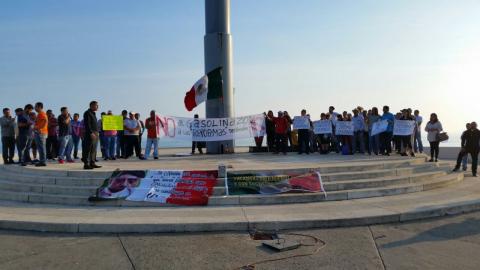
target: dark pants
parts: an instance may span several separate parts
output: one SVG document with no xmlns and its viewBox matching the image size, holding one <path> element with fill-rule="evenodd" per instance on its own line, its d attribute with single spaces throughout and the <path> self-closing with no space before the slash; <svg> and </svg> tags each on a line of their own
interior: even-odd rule
<svg viewBox="0 0 480 270">
<path fill-rule="evenodd" d="M 392 151 L 392 139 L 393 133 L 391 132 L 384 132 L 380 134 L 381 154 L 390 154 Z"/>
<path fill-rule="evenodd" d="M 203 152 L 202 148 L 204 147 L 205 143 L 203 142 L 192 141 L 192 154 L 196 153 L 195 152 L 195 149 L 198 149 L 198 152 L 201 154 L 203 154 Z"/>
<path fill-rule="evenodd" d="M 75 159 L 78 158 L 78 150 L 79 146 L 80 138 L 79 136 L 72 136 L 73 142 L 73 156 Z"/>
<path fill-rule="evenodd" d="M 409 149 L 413 149 L 412 142 L 410 134 L 409 136 L 400 136 L 403 147 L 403 151 L 402 152 L 406 153 L 407 148 Z"/>
<path fill-rule="evenodd" d="M 267 143 L 268 151 L 270 152 L 274 150 L 275 138 L 275 133 L 269 132 L 267 132 Z"/>
<path fill-rule="evenodd" d="M 436 141 L 437 142 L 430 142 L 430 147 L 431 157 L 432 161 L 433 159 L 437 160 L 439 155 L 439 146 L 440 142 Z"/>
<path fill-rule="evenodd" d="M 281 134 L 277 133 L 275 136 L 276 153 L 280 152 L 286 153 L 287 151 L 287 144 L 288 140 L 287 138 L 287 134 Z"/>
<path fill-rule="evenodd" d="M 287 137 L 289 144 L 290 147 L 293 148 L 293 144 L 292 133 L 290 129 L 287 133 Z"/>
<path fill-rule="evenodd" d="M 89 134 L 85 134 L 85 136 L 83 140 L 82 141 L 82 159 L 85 165 L 89 166 L 95 164 L 97 149 L 98 136 L 96 139 L 92 139 Z"/>
<path fill-rule="evenodd" d="M 310 153 L 310 134 L 308 129 L 299 129 L 298 132 L 298 142 L 299 152 L 300 154 L 304 152 L 308 154 Z"/>
<path fill-rule="evenodd" d="M 30 143 L 31 145 L 31 140 L 29 143 L 30 138 L 28 136 L 24 135 L 21 135 L 17 137 L 17 141 L 16 142 L 18 155 L 19 163 L 23 164 L 27 162 L 29 158 L 29 152 L 28 154 Z"/>
<path fill-rule="evenodd" d="M 466 155 L 470 154 L 472 159 L 472 172 L 475 176 L 477 174 L 478 160 L 479 151 L 477 150 L 469 150 L 465 151 L 461 151 L 458 156 L 457 161 L 456 167 L 457 169 L 461 167 L 460 166 L 465 155 Z"/>
<path fill-rule="evenodd" d="M 53 159 L 57 157 L 58 155 L 58 140 L 57 136 L 48 136 L 46 142 L 46 153 L 47 159 Z"/>
<path fill-rule="evenodd" d="M 13 163 L 13 158 L 15 154 L 15 137 L 11 136 L 13 137 L 2 137 L 1 142 L 2 140 L 2 151 L 3 159 L 5 164 L 9 163 Z"/>
<path fill-rule="evenodd" d="M 125 135 L 124 138 L 126 142 L 126 157 L 128 158 L 132 156 L 133 156 L 134 149 L 137 157 L 141 157 L 141 150 L 138 137 L 137 135 Z"/>
<path fill-rule="evenodd" d="M 118 147 L 119 151 L 117 153 L 118 156 L 121 157 L 126 157 L 126 139 L 124 134 L 123 131 L 120 131 L 117 136 L 118 136 Z"/>
</svg>

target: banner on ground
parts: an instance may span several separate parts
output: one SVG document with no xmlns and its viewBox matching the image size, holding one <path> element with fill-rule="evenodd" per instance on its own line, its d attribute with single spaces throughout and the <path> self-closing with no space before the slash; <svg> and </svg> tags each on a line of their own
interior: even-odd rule
<svg viewBox="0 0 480 270">
<path fill-rule="evenodd" d="M 395 120 L 394 125 L 394 131 L 393 135 L 404 136 L 409 136 L 413 134 L 415 128 L 416 122 L 412 120 Z"/>
<path fill-rule="evenodd" d="M 295 116 L 293 122 L 293 129 L 298 129 L 296 130 L 303 129 L 310 129 L 310 118 L 307 116 Z"/>
<path fill-rule="evenodd" d="M 113 173 L 112 176 L 105 180 L 102 186 L 97 189 L 96 196 L 89 198 L 93 201 L 118 199 L 132 201 L 136 201 L 153 202 L 161 204 L 188 205 L 207 205 L 209 197 L 211 196 L 218 177 L 218 171 L 193 171 L 171 170 L 123 170 L 125 171 L 118 170 Z"/>
<path fill-rule="evenodd" d="M 332 134 L 333 130 L 332 129 L 332 122 L 329 120 L 321 120 L 313 122 L 314 132 L 314 134 Z"/>
<path fill-rule="evenodd" d="M 335 129 L 335 133 L 336 135 L 345 136 L 353 136 L 354 134 L 354 129 L 353 122 L 349 121 L 337 121 L 336 124 Z"/>
<path fill-rule="evenodd" d="M 159 116 L 163 126 L 160 130 L 160 137 L 187 141 L 198 141 L 202 142 L 209 141 L 219 141 L 237 139 L 242 139 L 265 136 L 266 129 L 265 122 L 265 117 L 262 113 L 257 115 L 253 115 L 233 118 L 217 118 L 199 119 L 178 117 L 166 116 Z"/>
<path fill-rule="evenodd" d="M 102 129 L 105 131 L 112 131 L 117 130 L 115 131 L 123 130 L 124 128 L 124 121 L 123 116 L 109 115 L 106 115 L 102 116 Z"/>
<path fill-rule="evenodd" d="M 257 173 L 257 174 L 228 172 L 227 175 L 228 190 L 230 195 L 255 194 L 261 194 L 272 195 L 285 193 L 306 192 L 324 192 L 326 196 L 321 177 L 321 175 L 317 172 L 313 172 L 305 174 L 295 174 L 295 173 L 280 175 L 273 173 Z"/>
<path fill-rule="evenodd" d="M 388 127 L 388 121 L 386 120 L 380 120 L 382 121 L 378 121 L 374 123 L 373 123 L 372 127 L 371 136 L 374 136 L 384 132 L 387 131 Z"/>
</svg>

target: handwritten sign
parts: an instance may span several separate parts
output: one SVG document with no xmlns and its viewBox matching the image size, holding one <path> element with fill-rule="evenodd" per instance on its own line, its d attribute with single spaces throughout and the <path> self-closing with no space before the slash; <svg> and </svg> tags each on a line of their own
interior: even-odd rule
<svg viewBox="0 0 480 270">
<path fill-rule="evenodd" d="M 310 121 L 309 117 L 305 116 L 295 116 L 293 122 L 293 129 L 310 129 Z"/>
<path fill-rule="evenodd" d="M 332 134 L 332 122 L 329 120 L 321 120 L 313 122 L 314 132 L 314 134 Z"/>
<path fill-rule="evenodd" d="M 337 121 L 336 124 L 336 130 L 335 134 L 337 135 L 352 136 L 354 135 L 354 127 L 352 122 L 350 121 Z"/>
<path fill-rule="evenodd" d="M 104 115 L 103 117 L 102 115 L 102 127 L 104 131 L 123 130 L 124 128 L 124 123 L 123 116 L 108 115 Z"/>
<path fill-rule="evenodd" d="M 394 125 L 394 135 L 403 136 L 409 136 L 413 134 L 415 128 L 416 122 L 412 120 L 395 120 Z"/>
<path fill-rule="evenodd" d="M 264 136 L 266 131 L 264 114 L 255 115 L 232 118 L 217 118 L 199 119 L 178 117 L 166 116 L 160 116 L 160 120 L 164 126 L 160 128 L 160 137 L 170 139 L 188 141 L 219 141 L 235 139 L 243 139 Z"/>
<path fill-rule="evenodd" d="M 378 121 L 374 123 L 373 123 L 372 127 L 371 136 L 374 136 L 384 132 L 387 131 L 388 127 L 388 121 L 386 120 L 380 120 L 382 121 Z"/>
</svg>

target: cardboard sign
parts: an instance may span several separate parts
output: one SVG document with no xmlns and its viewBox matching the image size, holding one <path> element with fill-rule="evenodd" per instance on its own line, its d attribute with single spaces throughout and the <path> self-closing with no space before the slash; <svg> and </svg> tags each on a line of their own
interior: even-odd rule
<svg viewBox="0 0 480 270">
<path fill-rule="evenodd" d="M 314 134 L 332 134 L 333 130 L 332 129 L 332 122 L 329 120 L 321 120 L 313 122 L 314 132 Z"/>
<path fill-rule="evenodd" d="M 388 121 L 386 120 L 380 120 L 382 121 L 378 121 L 374 123 L 373 123 L 372 127 L 371 136 L 374 136 L 384 132 L 387 131 L 388 127 Z"/>
<path fill-rule="evenodd" d="M 416 122 L 412 120 L 395 120 L 394 125 L 394 133 L 392 134 L 399 136 L 408 136 L 413 135 L 416 124 Z"/>
<path fill-rule="evenodd" d="M 123 130 L 124 128 L 124 123 L 123 116 L 108 115 L 104 115 L 103 117 L 102 115 L 102 129 L 105 131 Z"/>
<path fill-rule="evenodd" d="M 293 129 L 298 129 L 296 130 L 303 129 L 310 129 L 310 121 L 309 117 L 305 116 L 295 116 L 293 122 Z"/>
<path fill-rule="evenodd" d="M 354 134 L 354 129 L 353 122 L 349 121 L 337 121 L 336 124 L 336 128 L 335 133 L 336 135 L 345 136 L 353 136 Z"/>
</svg>

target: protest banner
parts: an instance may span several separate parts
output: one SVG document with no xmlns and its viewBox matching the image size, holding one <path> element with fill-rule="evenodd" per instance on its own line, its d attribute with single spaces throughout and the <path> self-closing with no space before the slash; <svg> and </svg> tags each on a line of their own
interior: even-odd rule
<svg viewBox="0 0 480 270">
<path fill-rule="evenodd" d="M 202 142 L 207 141 L 219 141 L 237 139 L 242 139 L 265 136 L 266 129 L 265 124 L 265 116 L 261 114 L 254 115 L 232 118 L 219 118 L 199 119 L 178 117 L 166 116 L 159 116 L 163 126 L 160 130 L 160 137 L 178 140 L 191 141 L 198 141 Z"/>
<path fill-rule="evenodd" d="M 335 134 L 337 135 L 352 136 L 354 135 L 354 131 L 353 122 L 349 121 L 337 121 L 336 123 L 335 130 Z"/>
<path fill-rule="evenodd" d="M 404 136 L 408 136 L 413 134 L 415 128 L 416 122 L 412 120 L 395 120 L 394 125 L 394 131 L 393 135 Z"/>
<path fill-rule="evenodd" d="M 321 120 L 313 122 L 314 132 L 314 134 L 332 134 L 332 122 L 329 120 Z"/>
<path fill-rule="evenodd" d="M 162 204 L 187 205 L 207 205 L 209 196 L 211 196 L 218 177 L 218 171 L 193 171 L 171 170 L 123 171 L 118 170 L 113 173 L 112 176 L 105 180 L 102 186 L 97 189 L 96 196 L 90 198 L 91 201 L 119 199 L 121 200 L 136 201 L 154 202 Z"/>
<path fill-rule="evenodd" d="M 388 127 L 388 121 L 386 120 L 380 120 L 382 121 L 378 121 L 374 123 L 373 123 L 372 127 L 371 136 L 374 136 L 384 132 L 387 131 Z"/>
<path fill-rule="evenodd" d="M 252 194 L 261 194 L 270 195 L 294 192 L 325 192 L 322 181 L 321 176 L 318 172 L 313 172 L 305 174 L 296 174 L 294 173 L 282 175 L 278 175 L 274 173 L 266 173 L 250 174 L 230 172 L 227 174 L 227 178 L 229 194 L 233 195 Z"/>
<path fill-rule="evenodd" d="M 117 130 L 115 131 L 123 130 L 124 128 L 124 123 L 123 116 L 109 115 L 103 115 L 102 118 L 102 129 L 106 131 L 112 131 Z"/>
<path fill-rule="evenodd" d="M 296 130 L 303 129 L 310 129 L 310 118 L 307 116 L 295 116 L 293 122 L 293 129 L 298 129 Z"/>
</svg>

